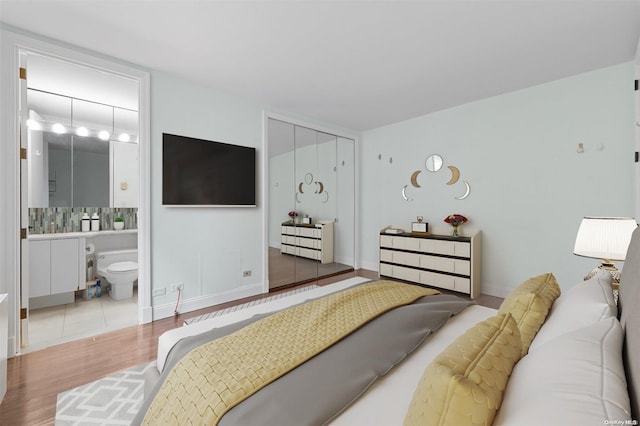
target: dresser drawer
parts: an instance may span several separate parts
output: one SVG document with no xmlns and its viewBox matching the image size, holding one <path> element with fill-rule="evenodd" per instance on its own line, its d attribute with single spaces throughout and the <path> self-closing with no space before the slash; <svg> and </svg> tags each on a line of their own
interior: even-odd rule
<svg viewBox="0 0 640 426">
<path fill-rule="evenodd" d="M 296 255 L 296 247 L 291 245 L 282 245 L 281 248 L 281 252 L 287 254 Z"/>
<path fill-rule="evenodd" d="M 388 264 L 380 264 L 379 269 L 379 274 L 382 275 L 389 276 L 393 277 L 393 266 Z"/>
<path fill-rule="evenodd" d="M 288 235 L 282 235 L 281 238 L 281 243 L 285 244 L 294 245 L 295 245 L 296 238 L 294 236 Z"/>
<path fill-rule="evenodd" d="M 415 269 L 404 267 L 394 265 L 393 270 L 393 276 L 399 279 L 409 281 L 418 282 L 420 278 L 420 271 Z"/>
<path fill-rule="evenodd" d="M 393 251 L 384 249 L 381 249 L 380 252 L 380 261 L 389 262 L 393 262 Z"/>
<path fill-rule="evenodd" d="M 420 246 L 419 251 L 426 253 L 440 254 L 445 255 L 461 257 L 470 257 L 471 255 L 470 243 L 463 242 L 432 240 L 425 239 L 420 241 Z"/>
<path fill-rule="evenodd" d="M 301 227 L 296 229 L 297 231 L 297 235 L 302 236 L 300 237 L 315 238 L 320 238 L 322 232 L 318 229 Z"/>
<path fill-rule="evenodd" d="M 308 238 L 302 238 L 298 237 L 294 239 L 294 244 L 298 246 L 315 249 L 319 248 L 318 245 L 320 242 L 319 240 Z"/>
<path fill-rule="evenodd" d="M 471 270 L 470 261 L 429 255 L 419 255 L 420 259 L 419 265 L 415 265 L 422 268 L 464 275 L 470 275 Z"/>
<path fill-rule="evenodd" d="M 380 238 L 380 246 L 385 247 L 392 248 L 398 250 L 418 251 L 420 247 L 420 243 L 418 239 L 408 237 L 381 235 Z"/>
<path fill-rule="evenodd" d="M 301 247 L 298 247 L 297 250 L 296 255 L 317 260 L 319 259 L 319 252 L 316 250 L 309 249 Z"/>
<path fill-rule="evenodd" d="M 384 247 L 393 248 L 393 237 L 391 236 L 385 235 L 381 235 L 380 238 L 380 247 Z"/>
<path fill-rule="evenodd" d="M 295 230 L 296 228 L 292 226 L 282 226 L 281 229 L 281 233 L 287 235 L 295 235 Z"/>
<path fill-rule="evenodd" d="M 395 251 L 392 252 L 393 256 L 393 263 L 397 263 L 402 265 L 406 265 L 414 267 L 420 267 L 420 254 Z"/>
</svg>

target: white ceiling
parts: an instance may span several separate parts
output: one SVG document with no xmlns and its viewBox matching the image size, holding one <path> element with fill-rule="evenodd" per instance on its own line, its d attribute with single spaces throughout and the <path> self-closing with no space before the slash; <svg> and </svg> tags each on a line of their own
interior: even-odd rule
<svg viewBox="0 0 640 426">
<path fill-rule="evenodd" d="M 634 59 L 640 35 L 640 0 L 470 1 L 216 1 L 208 0 L 138 1 L 36 1 L 0 0 L 0 21 L 152 69 L 177 74 L 193 81 L 316 120 L 356 130 L 366 130 L 480 99 Z"/>
</svg>

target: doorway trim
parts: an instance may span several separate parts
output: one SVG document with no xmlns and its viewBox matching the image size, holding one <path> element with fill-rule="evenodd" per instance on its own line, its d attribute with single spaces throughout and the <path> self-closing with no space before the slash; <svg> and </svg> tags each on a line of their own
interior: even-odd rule
<svg viewBox="0 0 640 426">
<path fill-rule="evenodd" d="M 8 353 L 10 357 L 19 353 L 19 326 L 18 315 L 20 307 L 20 273 L 21 265 L 19 227 L 20 229 L 20 197 L 19 122 L 19 83 L 18 72 L 20 51 L 26 51 L 59 58 L 63 60 L 136 80 L 138 81 L 139 115 L 139 191 L 138 228 L 139 268 L 138 287 L 138 323 L 147 323 L 152 321 L 150 273 L 150 77 L 149 72 L 130 66 L 111 58 L 106 58 L 97 53 L 84 53 L 80 48 L 53 41 L 47 41 L 21 34 L 2 28 L 1 46 L 2 67 L 0 71 L 0 107 L 3 112 L 0 124 L 0 164 L 1 168 L 0 179 L 3 183 L 0 187 L 0 196 L 3 206 L 0 212 L 0 256 L 3 260 L 4 266 L 0 276 L 0 293 L 9 293 L 9 330 Z"/>
<path fill-rule="evenodd" d="M 634 119 L 635 137 L 635 141 L 634 145 L 635 149 L 634 186 L 634 213 L 637 222 L 640 222 L 640 160 L 638 156 L 640 152 L 640 87 L 638 87 L 640 79 L 640 39 L 639 39 L 636 51 L 634 64 L 635 82 L 635 89 L 634 93 L 635 103 Z"/>
</svg>

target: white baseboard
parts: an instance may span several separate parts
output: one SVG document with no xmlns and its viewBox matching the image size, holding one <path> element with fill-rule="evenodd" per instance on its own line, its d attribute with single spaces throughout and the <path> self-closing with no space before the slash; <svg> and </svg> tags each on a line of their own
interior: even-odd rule
<svg viewBox="0 0 640 426">
<path fill-rule="evenodd" d="M 487 285 L 483 283 L 482 285 L 481 292 L 482 294 L 497 297 L 504 298 L 510 293 L 512 289 L 511 289 L 489 285 Z"/>
<path fill-rule="evenodd" d="M 16 356 L 18 348 L 17 345 L 17 339 L 13 336 L 12 336 L 8 338 L 8 345 L 7 350 L 9 359 L 15 356 Z"/>
<path fill-rule="evenodd" d="M 149 323 L 153 321 L 153 307 L 149 306 L 146 306 L 142 308 L 141 319 L 140 316 L 140 312 L 139 315 L 139 323 L 141 324 L 145 324 Z"/>
<path fill-rule="evenodd" d="M 354 265 L 355 263 L 353 258 L 351 257 L 345 257 L 341 258 L 337 257 L 334 257 L 334 262 L 339 263 L 345 265 Z"/>
<path fill-rule="evenodd" d="M 379 270 L 379 263 L 377 262 L 370 262 L 364 261 L 360 267 L 360 268 L 372 271 L 378 272 Z"/>
<path fill-rule="evenodd" d="M 195 297 L 181 301 L 178 310 L 181 313 L 185 313 L 240 299 L 264 293 L 263 292 L 263 284 L 259 283 L 220 293 Z M 153 306 L 153 320 L 157 320 L 174 316 L 175 303 Z"/>
</svg>

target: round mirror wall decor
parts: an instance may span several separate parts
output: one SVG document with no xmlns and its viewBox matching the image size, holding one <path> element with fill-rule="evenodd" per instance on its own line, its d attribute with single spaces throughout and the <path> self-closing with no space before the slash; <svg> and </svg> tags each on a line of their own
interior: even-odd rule
<svg viewBox="0 0 640 426">
<path fill-rule="evenodd" d="M 309 172 L 305 174 L 305 176 L 304 180 L 306 184 L 310 185 L 313 181 L 313 175 Z"/>
<path fill-rule="evenodd" d="M 434 173 L 440 171 L 445 163 L 441 155 L 435 154 L 430 154 L 425 161 L 425 166 L 427 170 Z M 450 178 L 446 183 L 446 185 L 454 185 L 460 181 L 461 173 L 457 166 L 450 165 L 446 168 L 452 173 Z M 418 179 L 422 170 L 415 170 L 410 176 L 410 184 L 415 188 L 420 188 L 422 187 L 418 181 Z M 458 196 L 454 196 L 454 199 L 459 200 L 464 200 L 470 195 L 470 184 L 466 181 L 462 180 L 462 184 L 464 185 L 464 192 Z M 404 200 L 409 202 L 415 200 L 407 194 L 408 185 L 404 185 L 401 190 L 401 194 Z"/>
<path fill-rule="evenodd" d="M 443 164 L 443 159 L 440 155 L 436 154 L 431 154 L 426 160 L 425 165 L 427 170 L 431 172 L 436 172 L 440 170 Z"/>
</svg>

